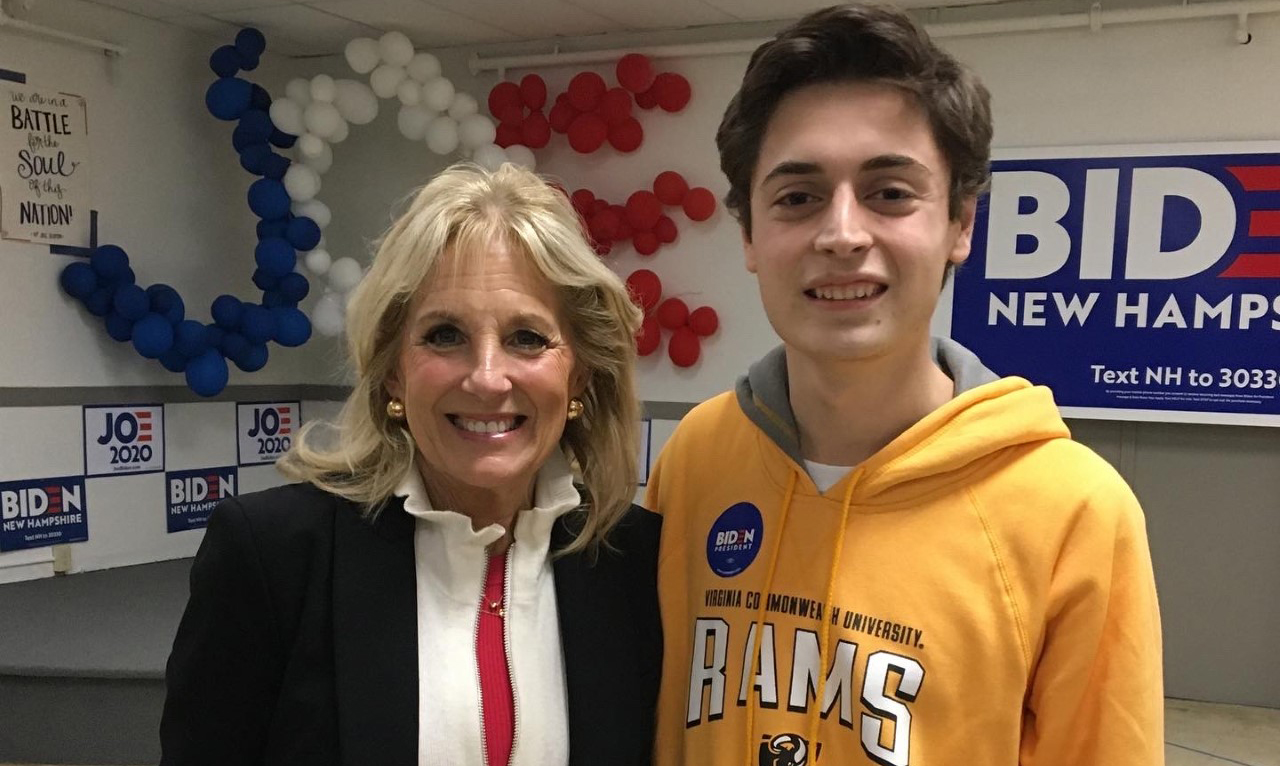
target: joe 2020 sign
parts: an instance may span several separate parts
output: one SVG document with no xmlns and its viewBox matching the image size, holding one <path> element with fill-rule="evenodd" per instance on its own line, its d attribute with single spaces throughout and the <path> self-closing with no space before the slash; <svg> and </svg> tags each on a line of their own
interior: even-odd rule
<svg viewBox="0 0 1280 766">
<path fill-rule="evenodd" d="M 1195 145 L 1028 151 L 994 161 L 991 193 L 979 206 L 971 256 L 956 276 L 951 336 L 976 352 L 993 370 L 1049 385 L 1067 415 L 1107 418 L 1280 425 L 1280 145 Z"/>
</svg>

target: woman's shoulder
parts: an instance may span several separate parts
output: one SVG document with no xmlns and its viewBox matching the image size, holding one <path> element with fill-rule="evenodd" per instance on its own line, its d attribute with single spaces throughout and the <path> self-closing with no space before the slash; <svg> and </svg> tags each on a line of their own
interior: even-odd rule
<svg viewBox="0 0 1280 766">
<path fill-rule="evenodd" d="M 359 514 L 361 508 L 355 503 L 305 482 L 298 482 L 247 493 L 227 499 L 215 509 L 211 525 L 215 521 L 244 528 L 256 538 L 322 534 L 333 527 L 334 515 L 342 513 Z"/>
</svg>

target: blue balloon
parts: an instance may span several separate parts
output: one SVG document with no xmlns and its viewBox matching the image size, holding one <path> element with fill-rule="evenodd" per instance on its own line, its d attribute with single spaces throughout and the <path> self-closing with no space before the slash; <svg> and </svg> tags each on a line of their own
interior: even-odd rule
<svg viewBox="0 0 1280 766">
<path fill-rule="evenodd" d="M 136 284 L 136 279 L 135 274 L 131 267 L 126 265 L 123 270 L 106 283 L 116 288 L 126 285 L 132 285 Z"/>
<path fill-rule="evenodd" d="M 261 143 L 260 139 L 252 134 L 251 131 L 247 131 L 238 124 L 233 131 L 232 136 L 232 143 L 234 150 L 238 153 L 254 143 Z"/>
<path fill-rule="evenodd" d="M 205 325 L 205 345 L 212 349 L 220 348 L 224 337 L 226 333 L 223 329 L 215 324 Z"/>
<path fill-rule="evenodd" d="M 296 308 L 276 308 L 271 310 L 275 316 L 277 325 L 276 334 L 276 341 L 281 345 L 287 347 L 295 347 L 303 345 L 311 336 L 312 328 L 308 317 L 300 310 Z"/>
<path fill-rule="evenodd" d="M 270 94 L 264 88 L 257 84 L 253 84 L 251 90 L 251 108 L 264 111 L 268 111 L 272 101 Z"/>
<path fill-rule="evenodd" d="M 115 340 L 121 342 L 126 342 L 130 340 L 133 332 L 134 322 L 115 311 L 112 311 L 106 315 L 106 328 L 109 336 Z"/>
<path fill-rule="evenodd" d="M 292 271 L 296 264 L 296 252 L 289 242 L 282 238 L 269 238 L 259 242 L 255 249 L 255 260 L 259 268 L 266 274 L 278 277 L 282 277 Z"/>
<path fill-rule="evenodd" d="M 225 45 L 216 49 L 211 56 L 209 62 L 210 68 L 221 78 L 233 77 L 240 71 L 241 57 L 234 46 Z"/>
<path fill-rule="evenodd" d="M 244 112 L 240 119 L 239 128 L 248 135 L 265 144 L 274 130 L 274 127 L 267 112 L 260 109 L 250 108 Z"/>
<path fill-rule="evenodd" d="M 215 396 L 225 388 L 229 375 L 229 371 L 224 357 L 217 351 L 211 349 L 189 362 L 185 371 L 185 377 L 189 388 L 200 396 L 209 397 Z"/>
<path fill-rule="evenodd" d="M 63 269 L 60 276 L 60 283 L 65 292 L 72 297 L 82 301 L 86 300 L 98 286 L 98 277 L 88 262 L 78 261 L 70 264 Z"/>
<path fill-rule="evenodd" d="M 281 292 L 278 290 L 273 290 L 265 291 L 263 296 L 262 305 L 270 309 L 296 307 L 297 301 L 291 301 Z"/>
<path fill-rule="evenodd" d="M 266 220 L 259 221 L 256 228 L 256 233 L 259 240 L 284 237 L 287 230 L 288 218 L 280 218 L 282 219 Z"/>
<path fill-rule="evenodd" d="M 196 320 L 187 319 L 179 322 L 175 329 L 173 351 L 180 354 L 187 359 L 197 356 L 208 348 L 208 344 L 206 340 L 206 327 Z"/>
<path fill-rule="evenodd" d="M 265 175 L 264 170 L 267 159 L 274 154 L 269 145 L 263 143 L 255 143 L 247 146 L 240 152 L 240 164 L 249 173 L 261 176 Z"/>
<path fill-rule="evenodd" d="M 171 372 L 180 373 L 184 371 L 187 365 L 188 361 L 187 357 L 180 353 L 175 347 L 159 357 L 159 361 L 165 368 Z"/>
<path fill-rule="evenodd" d="M 244 56 L 242 53 L 241 58 L 241 65 L 244 70 L 251 71 L 257 68 L 260 63 L 260 56 Z"/>
<path fill-rule="evenodd" d="M 107 286 L 99 286 L 85 300 L 85 304 L 88 311 L 94 316 L 103 317 L 107 316 L 111 310 L 115 291 L 114 288 Z"/>
<path fill-rule="evenodd" d="M 250 105 L 251 95 L 251 84 L 244 80 L 236 77 L 221 77 L 207 88 L 205 100 L 207 107 L 212 115 L 221 120 L 237 120 Z"/>
<path fill-rule="evenodd" d="M 256 372 L 264 367 L 268 359 L 268 350 L 266 345 L 261 343 L 248 346 L 246 350 L 232 360 L 243 372 Z"/>
<path fill-rule="evenodd" d="M 261 174 L 267 178 L 281 180 L 291 164 L 291 161 L 284 156 L 273 153 L 271 153 L 264 162 Z"/>
<path fill-rule="evenodd" d="M 167 352 L 173 347 L 174 339 L 173 327 L 164 316 L 154 313 L 149 313 L 136 323 L 133 329 L 133 345 L 140 355 L 149 359 L 157 359 Z"/>
<path fill-rule="evenodd" d="M 268 273 L 259 268 L 254 271 L 252 280 L 257 287 L 264 291 L 270 291 L 275 289 L 280 280 L 280 277 Z"/>
<path fill-rule="evenodd" d="M 250 57 L 259 57 L 266 49 L 266 39 L 261 31 L 252 27 L 247 27 L 240 30 L 235 37 L 235 48 L 243 55 Z"/>
<path fill-rule="evenodd" d="M 212 304 L 211 311 L 214 321 L 219 327 L 225 330 L 234 330 L 240 323 L 243 311 L 243 305 L 240 300 L 230 295 L 225 294 L 217 297 Z"/>
<path fill-rule="evenodd" d="M 276 128 L 272 133 L 269 139 L 270 143 L 280 148 L 288 149 L 293 147 L 296 142 L 298 137 L 284 132 Z"/>
<path fill-rule="evenodd" d="M 164 317 L 171 325 L 175 325 L 183 320 L 185 313 L 185 305 L 179 293 L 169 285 L 161 284 L 155 284 L 145 290 L 150 300 L 150 310 Z"/>
<path fill-rule="evenodd" d="M 111 280 L 123 275 L 129 267 L 129 257 L 123 249 L 115 245 L 102 245 L 95 249 L 90 258 L 90 265 L 99 277 L 105 280 Z"/>
<path fill-rule="evenodd" d="M 294 218 L 289 222 L 286 233 L 286 239 L 297 249 L 303 251 L 309 251 L 317 246 L 321 238 L 321 229 L 312 219 L 303 216 Z"/>
<path fill-rule="evenodd" d="M 278 287 L 279 292 L 288 300 L 295 304 L 302 301 L 309 292 L 309 283 L 305 275 L 295 272 L 291 272 L 280 279 Z"/>
<path fill-rule="evenodd" d="M 136 285 L 124 285 L 117 290 L 113 299 L 113 306 L 116 313 L 133 322 L 140 320 L 148 311 L 150 307 L 150 301 L 145 291 Z"/>
<path fill-rule="evenodd" d="M 241 322 L 241 331 L 245 338 L 252 344 L 264 343 L 272 339 L 276 330 L 276 319 L 269 309 L 259 305 L 247 304 Z"/>
<path fill-rule="evenodd" d="M 277 180 L 264 178 L 256 181 L 251 185 L 248 194 L 248 201 L 250 209 L 260 218 L 266 220 L 283 218 L 289 213 L 291 201 L 282 182 Z"/>
<path fill-rule="evenodd" d="M 233 332 L 226 332 L 224 336 L 219 348 L 225 357 L 233 360 L 246 351 L 250 345 L 248 340 L 243 335 Z"/>
</svg>

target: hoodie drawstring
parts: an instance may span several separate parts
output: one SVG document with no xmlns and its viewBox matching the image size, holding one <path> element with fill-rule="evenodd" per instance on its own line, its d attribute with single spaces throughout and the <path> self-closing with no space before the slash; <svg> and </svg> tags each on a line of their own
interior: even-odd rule
<svg viewBox="0 0 1280 766">
<path fill-rule="evenodd" d="M 817 739 L 822 707 L 825 699 L 825 684 L 827 673 L 832 604 L 851 501 L 852 492 L 861 471 L 857 471 L 854 475 L 847 478 L 847 486 L 843 497 L 841 516 L 835 540 L 825 597 L 825 609 L 820 629 L 818 679 L 815 708 L 809 716 L 808 744 L 816 763 L 818 743 Z"/>
<path fill-rule="evenodd" d="M 816 763 L 818 730 L 825 693 L 826 671 L 829 653 L 831 607 L 851 502 L 852 492 L 861 471 L 849 477 L 842 502 L 841 516 L 835 540 L 825 596 L 823 617 L 820 628 L 818 678 L 815 705 L 809 715 L 807 743 Z M 777 542 L 773 547 L 752 631 L 754 644 L 748 648 L 752 661 L 748 672 L 754 675 L 762 637 L 765 608 L 771 591 L 786 525 L 799 473 L 793 470 L 790 477 L 784 499 L 778 527 Z M 753 759 L 755 706 L 752 699 L 754 695 L 754 683 L 748 680 L 745 762 L 746 766 L 756 766 L 757 761 Z"/>
<path fill-rule="evenodd" d="M 792 471 L 784 499 L 778 527 L 777 540 L 771 553 L 765 581 L 751 635 L 754 635 L 755 646 L 748 647 L 751 656 L 759 657 L 758 649 L 762 635 L 765 606 L 771 589 L 780 550 L 782 546 L 784 532 L 797 480 L 797 472 Z M 755 692 L 750 681 L 748 685 L 745 761 L 746 766 L 756 766 L 756 762 L 751 756 L 755 744 L 754 733 L 754 717 L 755 708 L 751 698 Z M 752 661 L 748 672 L 754 675 L 756 662 Z"/>
</svg>

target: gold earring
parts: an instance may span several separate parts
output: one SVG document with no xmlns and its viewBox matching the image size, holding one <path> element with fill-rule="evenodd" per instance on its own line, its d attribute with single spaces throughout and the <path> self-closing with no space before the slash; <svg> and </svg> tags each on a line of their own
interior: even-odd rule
<svg viewBox="0 0 1280 766">
<path fill-rule="evenodd" d="M 386 406 L 386 412 L 389 418 L 398 421 L 405 419 L 405 407 L 402 401 L 393 397 L 388 402 Z"/>
<path fill-rule="evenodd" d="M 579 398 L 572 398 L 568 404 L 567 419 L 570 420 L 574 420 L 580 417 L 584 411 L 584 404 Z"/>
</svg>

